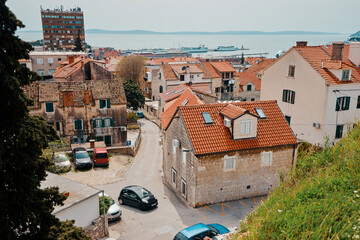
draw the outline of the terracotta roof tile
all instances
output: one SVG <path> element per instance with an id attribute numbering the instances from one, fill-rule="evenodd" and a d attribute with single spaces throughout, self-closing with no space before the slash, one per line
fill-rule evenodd
<path id="1" fill-rule="evenodd" d="M 211 62 L 211 65 L 220 72 L 235 72 L 235 69 L 234 68 L 229 62 L 225 61 L 223 62 Z"/>
<path id="2" fill-rule="evenodd" d="M 165 64 L 171 62 L 194 62 L 198 61 L 198 59 L 189 57 L 175 57 L 173 58 L 161 58 L 149 60 L 147 60 L 147 64 L 152 65 L 158 65 Z"/>
<path id="3" fill-rule="evenodd" d="M 252 72 L 259 73 L 268 66 L 277 60 L 278 59 L 263 59 L 262 61 L 257 64 L 256 63 L 247 69 L 247 72 Z"/>
<path id="4" fill-rule="evenodd" d="M 239 73 L 240 85 L 243 86 L 250 82 L 254 84 L 255 85 L 255 89 L 256 91 L 260 91 L 261 87 L 261 82 L 258 78 L 255 72 L 241 72 Z"/>
<path id="5" fill-rule="evenodd" d="M 221 109 L 220 113 L 225 116 L 231 119 L 234 119 L 238 117 L 247 112 L 249 111 L 245 109 L 238 106 L 236 106 L 230 103 L 222 109 Z"/>
<path id="6" fill-rule="evenodd" d="M 204 102 L 195 95 L 190 89 L 186 89 L 181 95 L 178 99 L 174 100 L 169 107 L 165 107 L 166 109 L 161 115 L 161 120 L 162 126 L 165 130 L 167 128 L 169 123 L 170 123 L 172 118 L 176 111 L 179 105 L 180 106 L 189 106 L 193 105 L 204 104 Z"/>
<path id="7" fill-rule="evenodd" d="M 266 58 L 264 57 L 247 57 L 246 60 L 248 63 L 252 65 L 257 64 Z"/>
<path id="8" fill-rule="evenodd" d="M 204 62 L 202 63 L 203 65 L 213 78 L 221 78 L 221 76 L 216 70 L 211 63 L 212 62 Z"/>
<path id="9" fill-rule="evenodd" d="M 189 71 L 189 73 L 201 73 L 203 72 L 196 64 L 192 63 L 185 63 L 181 64 L 168 64 L 172 69 L 175 72 L 179 74 L 183 74 Z M 187 69 L 183 69 L 184 66 L 188 66 L 188 68 Z"/>
<path id="10" fill-rule="evenodd" d="M 173 79 L 178 79 L 175 73 L 169 64 L 164 64 L 160 67 L 162 68 L 163 75 L 166 80 Z"/>
<path id="11" fill-rule="evenodd" d="M 188 89 L 188 86 L 184 84 L 183 84 L 176 86 L 170 89 L 165 92 L 161 93 L 160 96 L 165 102 L 167 102 L 171 100 L 180 96 L 184 90 Z"/>
<path id="12" fill-rule="evenodd" d="M 275 100 L 268 101 L 240 102 L 230 103 L 236 106 L 247 110 L 252 114 L 257 115 L 255 109 L 261 107 L 267 118 L 258 120 L 257 131 L 257 138 L 232 141 L 229 129 L 223 125 L 223 118 L 218 112 L 229 104 L 226 103 L 222 104 L 208 104 L 192 106 L 180 106 L 179 110 L 183 119 L 193 147 L 196 155 L 233 151 L 257 148 L 263 148 L 283 145 L 296 144 L 297 142 L 296 138 L 281 112 Z M 209 112 L 214 124 L 205 124 L 202 116 L 202 112 Z"/>

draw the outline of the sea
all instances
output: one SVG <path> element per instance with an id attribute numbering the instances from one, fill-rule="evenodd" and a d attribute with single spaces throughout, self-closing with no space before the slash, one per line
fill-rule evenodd
<path id="1" fill-rule="evenodd" d="M 229 55 L 246 54 L 258 54 L 272 59 L 281 50 L 285 51 L 295 45 L 297 41 L 308 41 L 308 45 L 323 45 L 330 44 L 334 41 L 344 41 L 348 38 L 349 34 L 325 35 L 182 35 L 142 34 L 86 34 L 85 38 L 87 43 L 94 47 L 111 47 L 122 50 L 127 49 L 143 49 L 164 48 L 197 47 L 200 45 L 204 45 L 210 49 L 214 49 L 220 46 L 234 46 L 239 48 L 243 47 L 250 50 L 227 52 L 211 52 L 199 54 L 193 54 L 193 56 Z M 22 39 L 26 41 L 30 41 L 42 39 L 42 33 L 24 32 L 19 32 L 16 33 Z"/>

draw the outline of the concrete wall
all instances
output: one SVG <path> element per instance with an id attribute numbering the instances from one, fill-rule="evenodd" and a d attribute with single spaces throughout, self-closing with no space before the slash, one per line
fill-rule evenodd
<path id="1" fill-rule="evenodd" d="M 99 211 L 99 203 L 98 196 L 97 194 L 64 210 L 60 212 L 55 213 L 55 216 L 61 220 L 61 221 L 70 220 L 75 220 L 75 221 L 74 225 L 80 227 L 86 227 L 92 224 L 92 222 L 100 216 Z"/>

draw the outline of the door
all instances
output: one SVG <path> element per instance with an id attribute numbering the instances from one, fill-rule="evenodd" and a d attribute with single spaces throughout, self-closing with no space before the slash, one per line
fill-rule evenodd
<path id="1" fill-rule="evenodd" d="M 105 136 L 105 145 L 107 146 L 111 146 L 111 136 Z"/>

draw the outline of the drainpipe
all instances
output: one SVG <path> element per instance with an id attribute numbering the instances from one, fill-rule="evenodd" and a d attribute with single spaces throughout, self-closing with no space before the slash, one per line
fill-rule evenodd
<path id="1" fill-rule="evenodd" d="M 103 208 L 104 227 L 104 235 L 106 236 L 107 231 L 106 224 L 105 206 L 104 191 L 105 190 L 101 190 L 102 194 Z"/>

